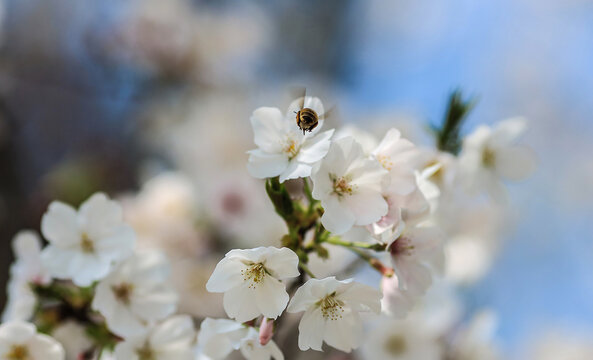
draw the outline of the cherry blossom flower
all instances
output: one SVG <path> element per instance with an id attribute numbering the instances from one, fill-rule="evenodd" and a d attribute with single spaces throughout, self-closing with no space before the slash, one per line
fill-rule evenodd
<path id="1" fill-rule="evenodd" d="M 419 294 L 406 290 L 400 288 L 397 276 L 388 277 L 384 276 L 381 282 L 381 286 L 383 294 L 381 301 L 382 310 L 385 314 L 399 318 L 403 318 L 410 312 L 417 302 L 421 294 Z"/>
<path id="2" fill-rule="evenodd" d="M 77 360 L 84 359 L 84 354 L 88 351 L 93 348 L 94 344 L 93 340 L 87 335 L 85 327 L 75 321 L 69 320 L 70 321 L 63 322 L 51 332 L 51 336 L 61 344 L 65 351 L 65 360 Z"/>
<path id="3" fill-rule="evenodd" d="M 297 255 L 289 248 L 260 247 L 255 249 L 241 250 L 234 249 L 228 252 L 223 259 L 219 262 L 206 285 L 207 291 L 224 293 L 223 305 L 228 316 L 240 322 L 251 320 L 260 315 L 274 319 L 282 313 L 288 303 L 289 297 L 285 286 L 281 280 L 295 277 L 299 275 L 298 266 L 299 260 Z"/>
<path id="4" fill-rule="evenodd" d="M 281 183 L 286 180 L 310 176 L 313 164 L 325 156 L 330 146 L 330 139 L 333 134 L 334 129 L 319 133 L 319 129 L 323 126 L 323 119 L 319 120 L 317 127 L 310 133 L 303 133 L 296 123 L 296 113 L 300 110 L 299 105 L 300 100 L 296 100 L 289 107 L 288 113 L 284 116 L 278 108 L 262 107 L 255 110 L 251 118 L 251 122 L 254 132 L 254 141 L 258 148 L 249 152 L 248 169 L 251 175 L 257 178 L 268 178 L 278 176 Z M 312 109 L 320 116 L 324 114 L 323 106 L 319 98 L 305 97 L 303 107 Z"/>
<path id="5" fill-rule="evenodd" d="M 323 340 L 329 345 L 344 352 L 348 352 L 359 345 L 362 335 L 362 324 L 359 313 L 371 312 L 378 314 L 381 310 L 381 292 L 371 287 L 350 280 L 339 281 L 334 276 L 323 279 L 310 279 L 297 290 L 288 307 L 287 311 L 291 313 L 305 312 L 299 324 L 299 348 L 304 351 L 310 348 L 321 352 Z"/>
<path id="6" fill-rule="evenodd" d="M 523 118 L 513 118 L 500 122 L 494 128 L 484 125 L 480 126 L 471 134 L 466 137 L 463 142 L 463 148 L 459 157 L 459 163 L 462 180 L 469 191 L 475 193 L 484 188 L 494 199 L 506 198 L 506 191 L 500 179 L 518 181 L 527 178 L 535 169 L 535 159 L 533 153 L 528 147 L 517 144 L 518 140 L 526 132 L 527 124 Z"/>
<path id="7" fill-rule="evenodd" d="M 195 356 L 194 345 L 196 333 L 195 332 L 192 317 L 185 315 L 178 315 L 170 318 L 155 326 L 148 332 L 139 336 L 126 338 L 125 341 L 118 344 L 115 349 L 115 355 L 117 359 L 136 360 L 143 360 L 147 359 L 156 360 L 194 360 Z"/>
<path id="8" fill-rule="evenodd" d="M 253 328 L 249 328 L 247 335 L 245 338 L 241 340 L 240 350 L 242 355 L 248 360 L 268 360 L 272 359 L 277 360 L 284 360 L 283 354 L 274 341 L 270 341 L 266 344 L 262 345 L 259 340 L 259 333 Z"/>
<path id="9" fill-rule="evenodd" d="M 313 182 L 313 197 L 321 201 L 324 211 L 321 221 L 325 228 L 338 235 L 346 232 L 355 225 L 369 225 L 381 219 L 388 211 L 388 205 L 382 194 L 384 186 L 388 178 L 388 171 L 384 169 L 378 161 L 366 158 L 361 147 L 351 136 L 333 142 L 325 158 L 320 162 L 316 164 L 311 175 Z"/>
<path id="10" fill-rule="evenodd" d="M 227 319 L 217 319 L 207 318 L 202 321 L 198 335 L 198 344 L 203 354 L 215 360 L 226 358 L 230 353 L 241 348 L 241 340 L 247 336 L 248 330 L 245 326 L 238 322 Z"/>
<path id="11" fill-rule="evenodd" d="M 3 321 L 18 320 L 26 321 L 30 319 L 33 314 L 37 302 L 37 298 L 31 289 L 31 284 L 35 284 L 44 285 L 50 282 L 51 278 L 46 268 L 42 265 L 41 258 L 41 240 L 36 232 L 24 230 L 15 235 L 12 245 L 16 260 L 10 268 L 10 279 L 7 288 L 8 297 L 6 306 L 2 315 Z"/>
<path id="12" fill-rule="evenodd" d="M 405 228 L 402 233 L 389 247 L 394 268 L 396 274 L 398 279 L 400 288 L 416 295 L 423 294 L 432 282 L 433 272 L 442 273 L 444 268 L 443 235 L 438 228 L 430 226 L 414 226 Z"/>
<path id="13" fill-rule="evenodd" d="M 385 319 L 369 333 L 363 346 L 362 351 L 365 359 L 382 360 L 438 360 L 443 358 L 443 350 L 439 343 L 438 339 L 431 334 L 424 331 L 418 324 L 390 319 Z"/>
<path id="14" fill-rule="evenodd" d="M 113 264 L 126 258 L 131 255 L 135 238 L 133 230 L 123 222 L 122 209 L 117 203 L 109 199 L 105 194 L 97 193 L 83 203 L 78 211 L 66 204 L 55 201 L 51 203 L 42 220 L 42 232 L 50 243 L 42 252 L 43 263 L 54 277 L 61 279 L 71 279 L 77 286 L 88 286 L 94 281 L 99 280 L 106 276 L 112 268 Z"/>
<path id="15" fill-rule="evenodd" d="M 37 333 L 35 326 L 29 323 L 17 321 L 0 324 L 0 352 L 2 359 L 51 360 L 65 360 L 65 355 L 63 347 L 54 339 L 46 335 Z"/>
<path id="16" fill-rule="evenodd" d="M 175 311 L 178 297 L 174 291 L 168 279 L 169 275 L 169 264 L 165 256 L 157 252 L 140 252 L 125 261 L 97 285 L 95 296 L 92 303 L 92 307 L 103 315 L 110 330 L 119 336 L 136 336 L 144 333 L 150 324 L 167 317 Z"/>

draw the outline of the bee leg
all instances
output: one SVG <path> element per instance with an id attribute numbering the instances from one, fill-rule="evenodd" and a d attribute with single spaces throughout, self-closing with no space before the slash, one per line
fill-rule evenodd
<path id="1" fill-rule="evenodd" d="M 308 131 L 310 132 L 318 126 L 318 122 L 316 123 L 312 126 L 310 127 Z"/>

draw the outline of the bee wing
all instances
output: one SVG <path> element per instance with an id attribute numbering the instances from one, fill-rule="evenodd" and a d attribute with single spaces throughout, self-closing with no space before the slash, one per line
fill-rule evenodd
<path id="1" fill-rule="evenodd" d="M 306 89 L 305 87 L 301 87 L 295 86 L 290 89 L 291 98 L 293 99 L 297 99 L 298 101 L 298 108 L 299 110 L 303 108 L 306 95 Z"/>
<path id="2" fill-rule="evenodd" d="M 336 106 L 334 105 L 329 109 L 319 116 L 320 121 L 321 119 L 325 120 L 332 117 L 336 115 Z"/>

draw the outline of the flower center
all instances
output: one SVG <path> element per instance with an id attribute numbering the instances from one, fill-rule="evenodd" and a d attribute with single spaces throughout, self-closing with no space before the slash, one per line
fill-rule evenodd
<path id="1" fill-rule="evenodd" d="M 29 352 L 27 347 L 23 345 L 13 345 L 9 352 L 4 356 L 9 360 L 28 360 L 29 358 Z"/>
<path id="2" fill-rule="evenodd" d="M 139 360 L 155 360 L 156 358 L 152 350 L 148 345 L 149 344 L 145 344 L 142 348 L 138 349 L 136 349 L 136 353 L 138 357 Z"/>
<path id="3" fill-rule="evenodd" d="M 388 338 L 384 344 L 384 347 L 387 353 L 394 356 L 398 356 L 404 354 L 407 348 L 406 340 L 403 336 L 399 335 L 393 335 Z"/>
<path id="4" fill-rule="evenodd" d="M 127 305 L 130 303 L 130 298 L 133 290 L 133 286 L 132 284 L 124 283 L 120 283 L 122 284 L 112 286 L 111 288 L 117 300 Z"/>
<path id="5" fill-rule="evenodd" d="M 262 282 L 266 274 L 266 269 L 262 263 L 255 263 L 248 266 L 247 269 L 241 270 L 241 275 L 243 276 L 243 280 L 250 283 L 248 287 L 254 289 L 258 284 Z"/>
<path id="6" fill-rule="evenodd" d="M 80 245 L 83 252 L 88 254 L 90 253 L 94 253 L 95 249 L 94 248 L 94 244 L 86 232 L 83 232 L 81 236 L 81 240 Z"/>
<path id="7" fill-rule="evenodd" d="M 415 247 L 412 243 L 412 240 L 406 237 L 402 236 L 400 236 L 391 246 L 391 254 L 394 256 L 400 255 L 404 255 L 411 256 Z"/>
<path id="8" fill-rule="evenodd" d="M 394 164 L 389 156 L 382 155 L 378 155 L 376 158 L 386 170 L 390 171 L 393 168 Z"/>
<path id="9" fill-rule="evenodd" d="M 485 167 L 489 168 L 494 167 L 496 160 L 496 156 L 495 151 L 489 148 L 485 148 L 483 151 L 482 156 L 482 162 L 484 166 Z"/>
<path id="10" fill-rule="evenodd" d="M 300 145 L 298 141 L 289 136 L 285 139 L 285 140 L 283 144 L 283 152 L 287 154 L 289 158 L 289 159 L 293 159 L 298 153 L 300 149 Z"/>
<path id="11" fill-rule="evenodd" d="M 327 320 L 336 320 L 341 319 L 344 311 L 344 303 L 340 300 L 336 298 L 336 293 L 334 292 L 328 295 L 324 298 L 318 302 L 322 312 L 323 317 Z"/>
<path id="12" fill-rule="evenodd" d="M 351 195 L 352 195 L 354 190 L 353 186 L 349 183 L 349 179 L 346 177 L 338 177 L 330 174 L 330 178 L 333 184 L 333 192 L 339 196 L 341 197 L 342 196 L 346 194 Z"/>

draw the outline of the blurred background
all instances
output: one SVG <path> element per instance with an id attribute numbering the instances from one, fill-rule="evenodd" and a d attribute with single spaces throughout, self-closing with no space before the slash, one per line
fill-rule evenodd
<path id="1" fill-rule="evenodd" d="M 253 147 L 249 115 L 258 106 L 286 107 L 291 97 L 291 86 L 303 86 L 338 109 L 335 124 L 350 124 L 370 130 L 396 126 L 411 140 L 426 147 L 433 144 L 427 126 L 441 121 L 449 92 L 457 88 L 480 99 L 464 128 L 466 134 L 478 126 L 521 114 L 529 120 L 530 130 L 525 140 L 538 154 L 538 170 L 529 180 L 511 186 L 510 226 L 497 233 L 500 246 L 484 274 L 460 289 L 461 300 L 468 311 L 489 308 L 498 315 L 497 341 L 508 358 L 543 358 L 557 349 L 589 348 L 586 360 L 593 354 L 593 123 L 593 0 L 500 0 L 495 2 L 408 0 L 305 0 L 284 2 L 212 0 L 5 0 L 1 1 L 0 112 L 0 281 L 5 284 L 11 259 L 10 240 L 20 228 L 37 228 L 49 201 L 57 199 L 77 205 L 99 189 L 119 198 L 144 244 L 161 244 L 172 257 L 191 254 L 191 261 L 181 262 L 177 281 L 191 294 L 185 308 L 205 316 L 196 307 L 221 307 L 218 301 L 199 290 L 218 258 L 208 255 L 232 247 L 273 243 L 285 230 L 265 197 L 262 184 L 247 176 L 245 151 Z"/>

